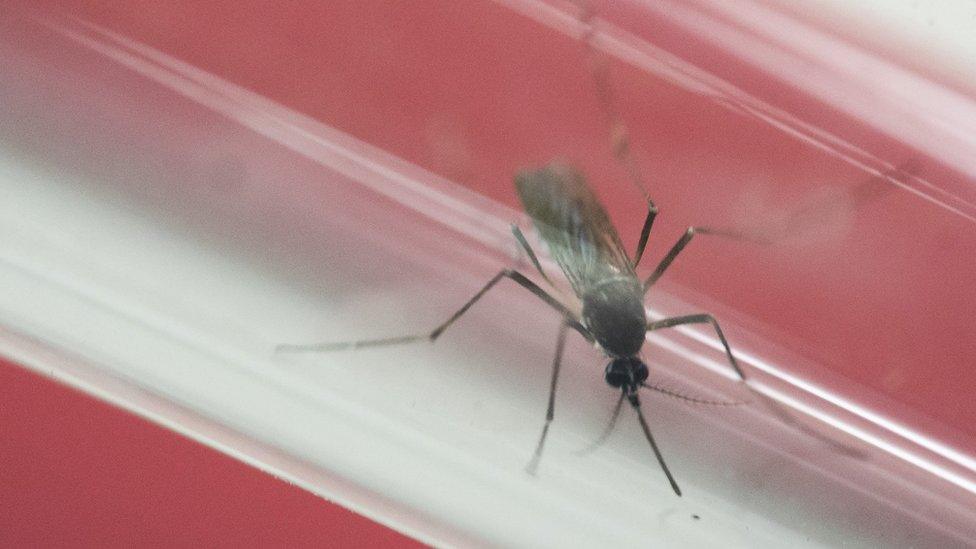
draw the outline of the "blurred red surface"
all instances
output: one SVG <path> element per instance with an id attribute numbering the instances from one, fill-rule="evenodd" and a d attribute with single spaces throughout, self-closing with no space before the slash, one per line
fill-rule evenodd
<path id="1" fill-rule="evenodd" d="M 420 547 L 420 543 L 191 440 L 0 359 L 0 545 L 7 547 L 177 547 Z"/>

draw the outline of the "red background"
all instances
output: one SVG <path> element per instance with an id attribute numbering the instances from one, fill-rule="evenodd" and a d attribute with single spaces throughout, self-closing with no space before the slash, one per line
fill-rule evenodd
<path id="1" fill-rule="evenodd" d="M 163 546 L 208 547 L 336 546 L 351 547 L 414 547 L 420 544 L 354 513 L 181 436 L 0 359 L 0 545 L 7 547 L 140 547 Z"/>

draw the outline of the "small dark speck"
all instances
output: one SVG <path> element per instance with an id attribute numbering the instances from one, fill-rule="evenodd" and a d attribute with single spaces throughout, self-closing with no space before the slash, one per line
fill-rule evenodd
<path id="1" fill-rule="evenodd" d="M 697 514 L 693 514 L 691 515 L 692 519 L 696 520 L 700 520 L 700 516 Z"/>

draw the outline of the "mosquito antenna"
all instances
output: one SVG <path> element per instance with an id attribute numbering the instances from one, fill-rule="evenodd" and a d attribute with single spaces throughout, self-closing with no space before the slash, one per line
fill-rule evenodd
<path id="1" fill-rule="evenodd" d="M 681 496 L 682 494 L 680 489 L 664 460 L 662 455 L 652 435 L 641 409 L 637 393 L 635 392 L 627 395 L 631 405 L 637 413 L 640 425 L 656 457 L 672 488 L 676 495 Z"/>
<path id="2" fill-rule="evenodd" d="M 643 382 L 640 384 L 644 388 L 650 389 L 674 398 L 685 401 L 690 403 L 717 406 L 737 406 L 751 403 L 748 401 L 717 401 L 702 399 L 690 396 L 660 385 Z"/>
<path id="3" fill-rule="evenodd" d="M 614 428 L 620 413 L 625 395 L 622 391 L 621 394 L 615 406 L 610 419 L 599 437 L 590 444 L 581 450 L 577 451 L 577 455 L 586 455 L 593 451 L 604 443 L 608 439 Z"/>

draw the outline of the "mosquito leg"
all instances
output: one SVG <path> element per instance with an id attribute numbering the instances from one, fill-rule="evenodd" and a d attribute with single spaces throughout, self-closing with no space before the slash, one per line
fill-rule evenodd
<path id="1" fill-rule="evenodd" d="M 487 292 L 504 278 L 509 278 L 528 290 L 541 299 L 563 316 L 567 325 L 576 330 L 589 341 L 593 341 L 592 337 L 585 327 L 578 321 L 573 313 L 547 292 L 520 273 L 510 269 L 504 269 L 497 274 L 463 306 L 444 322 L 429 333 L 359 341 L 300 345 L 287 344 L 276 347 L 276 352 L 327 352 L 368 347 L 405 344 L 427 340 L 433 342 Z"/>
<path id="2" fill-rule="evenodd" d="M 585 52 L 594 82 L 599 103 L 608 124 L 612 151 L 617 160 L 625 167 L 631 180 L 646 200 L 650 203 L 649 196 L 644 183 L 643 173 L 631 150 L 631 145 L 629 131 L 620 114 L 610 76 L 609 60 L 606 54 L 598 49 L 594 43 L 596 30 L 594 25 L 595 13 L 587 0 L 577 0 L 576 3 L 580 11 L 580 22 L 585 26 L 580 39 L 585 47 Z"/>
<path id="3" fill-rule="evenodd" d="M 661 277 L 677 256 L 687 245 L 696 234 L 706 234 L 723 236 L 738 239 L 746 238 L 741 234 L 736 232 L 714 229 L 706 227 L 689 227 L 679 240 L 675 243 L 650 276 L 644 281 L 643 286 L 645 294 L 653 284 Z"/>
<path id="4" fill-rule="evenodd" d="M 566 338 L 566 334 L 569 324 L 565 321 L 561 324 L 557 340 L 557 345 L 553 363 L 553 368 L 545 423 L 535 451 L 531 460 L 525 470 L 531 475 L 535 475 L 541 456 L 550 425 L 554 416 L 554 408 L 557 383 Z"/>
<path id="5" fill-rule="evenodd" d="M 513 224 L 511 228 L 513 235 L 522 249 L 526 252 L 531 262 L 544 279 L 552 286 L 553 284 L 542 268 L 542 267 L 536 255 L 527 241 L 521 230 L 517 225 Z"/>
<path id="6" fill-rule="evenodd" d="M 398 345 L 418 342 L 424 340 L 430 340 L 429 335 L 421 334 L 413 335 L 367 340 L 362 340 L 342 342 L 332 342 L 308 344 L 280 344 L 275 347 L 275 353 L 314 352 L 329 352 L 353 349 Z"/>
<path id="7" fill-rule="evenodd" d="M 577 452 L 580 455 L 584 455 L 590 453 L 604 443 L 610 436 L 615 426 L 621 410 L 623 401 L 626 393 L 622 392 L 615 406 L 608 423 L 598 438 L 594 440 L 591 444 Z"/>
<path id="8" fill-rule="evenodd" d="M 644 252 L 652 226 L 658 212 L 656 205 L 649 199 L 647 200 L 648 211 L 640 236 L 636 251 L 635 251 L 633 263 L 633 267 L 636 268 L 639 264 Z"/>
<path id="9" fill-rule="evenodd" d="M 763 393 L 748 385 L 744 374 L 734 357 L 726 339 L 717 321 L 710 314 L 691 315 L 667 318 L 661 320 L 648 323 L 647 327 L 648 331 L 672 327 L 684 324 L 703 323 L 708 323 L 712 325 L 720 339 L 730 363 L 742 382 L 758 399 L 768 409 L 782 422 L 793 427 L 810 436 L 828 444 L 847 455 L 858 458 L 863 458 L 863 454 L 858 451 L 819 432 L 800 422 L 779 403 Z"/>
<path id="10" fill-rule="evenodd" d="M 627 397 L 633 409 L 637 412 L 640 425 L 644 433 L 646 438 L 652 449 L 675 494 L 681 496 L 682 494 L 680 489 L 664 460 L 663 456 L 654 439 L 642 412 L 638 396 L 636 392 L 627 393 Z"/>
<path id="11" fill-rule="evenodd" d="M 742 382 L 746 382 L 746 377 L 738 364 L 724 335 L 717 321 L 709 313 L 699 314 L 672 317 L 647 323 L 647 331 L 652 331 L 687 324 L 700 324 L 704 323 L 711 324 L 719 338 L 723 346 L 730 364 L 737 374 Z"/>
<path id="12" fill-rule="evenodd" d="M 776 238 L 796 232 L 801 219 L 820 218 L 824 212 L 828 211 L 831 204 L 820 204 L 817 211 L 799 211 L 794 213 L 784 226 L 772 231 L 767 228 L 757 227 L 740 231 L 723 230 L 705 227 L 690 227 L 668 252 L 651 275 L 646 279 L 643 286 L 645 293 L 660 278 L 676 257 L 690 241 L 695 234 L 708 234 L 749 241 L 760 244 L 767 244 L 774 242 Z M 911 166 L 911 161 L 900 166 L 884 171 L 862 183 L 855 188 L 852 194 L 855 205 L 864 204 L 877 193 L 876 184 L 887 181 L 897 181 L 899 175 L 906 176 L 905 166 Z M 647 229 L 648 222 L 644 222 Z"/>
<path id="13" fill-rule="evenodd" d="M 558 300 L 536 284 L 517 271 L 505 268 L 496 275 L 474 296 L 445 322 L 433 330 L 428 336 L 431 341 L 436 340 L 441 334 L 445 330 L 462 315 L 490 289 L 503 278 L 509 278 L 531 292 L 561 314 L 569 326 L 578 331 L 589 341 L 593 338 L 577 319 L 574 314 Z"/>
<path id="14" fill-rule="evenodd" d="M 594 45 L 595 30 L 594 25 L 595 14 L 587 0 L 577 0 L 576 4 L 580 10 L 580 22 L 585 26 L 581 39 L 585 48 L 600 105 L 608 124 L 612 151 L 616 159 L 623 165 L 636 188 L 640 191 L 648 206 L 648 211 L 633 262 L 634 268 L 638 265 L 644 252 L 653 221 L 658 211 L 656 206 L 650 198 L 645 186 L 643 172 L 632 151 L 629 131 L 620 114 L 610 77 L 609 62 L 607 56 Z"/>

